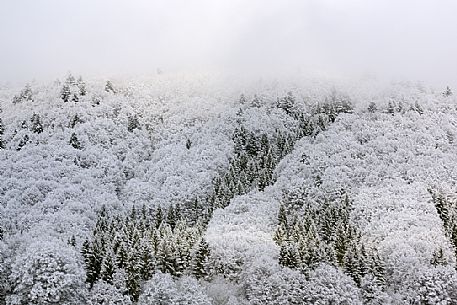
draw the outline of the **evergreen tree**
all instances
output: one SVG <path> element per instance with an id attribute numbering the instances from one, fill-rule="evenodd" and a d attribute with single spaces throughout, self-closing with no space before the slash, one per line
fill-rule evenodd
<path id="1" fill-rule="evenodd" d="M 81 96 L 85 96 L 87 94 L 86 85 L 81 76 L 80 76 L 77 81 L 77 85 L 79 89 L 79 93 Z"/>
<path id="2" fill-rule="evenodd" d="M 77 94 L 75 92 L 72 96 L 72 102 L 76 102 L 75 103 L 79 102 L 79 98 Z"/>
<path id="3" fill-rule="evenodd" d="M 19 151 L 27 144 L 29 140 L 29 136 L 26 134 L 20 141 L 16 150 Z"/>
<path id="4" fill-rule="evenodd" d="M 70 138 L 70 142 L 69 140 L 70 146 L 71 144 L 73 148 L 78 149 L 82 149 L 81 143 L 80 142 L 77 137 L 75 133 L 72 133 L 71 137 Z"/>
<path id="5" fill-rule="evenodd" d="M 241 94 L 239 101 L 240 104 L 243 105 L 247 103 L 247 100 L 244 94 Z"/>
<path id="6" fill-rule="evenodd" d="M 69 73 L 65 81 L 66 84 L 70 86 L 72 86 L 76 84 L 76 80 L 74 76 L 70 73 Z"/>
<path id="7" fill-rule="evenodd" d="M 43 126 L 41 122 L 40 117 L 38 114 L 34 113 L 31 119 L 31 124 L 32 122 L 31 128 L 32 132 L 37 133 L 42 133 L 43 131 Z"/>
<path id="8" fill-rule="evenodd" d="M 156 211 L 154 219 L 155 221 L 155 225 L 156 229 L 158 229 L 162 223 L 162 222 L 164 218 L 162 210 L 163 209 L 159 206 Z"/>
<path id="9" fill-rule="evenodd" d="M 288 92 L 286 96 L 282 98 L 277 100 L 277 108 L 283 109 L 287 114 L 291 115 L 295 106 L 295 98 L 292 93 L 293 92 Z"/>
<path id="10" fill-rule="evenodd" d="M 202 278 L 206 278 L 210 275 L 209 264 L 210 251 L 208 243 L 202 238 L 193 256 L 191 267 L 191 273 L 198 279 Z"/>
<path id="11" fill-rule="evenodd" d="M 435 266 L 442 265 L 447 265 L 447 260 L 444 255 L 443 250 L 441 247 L 440 248 L 434 251 L 432 255 L 432 259 L 431 259 L 430 263 Z"/>
<path id="12" fill-rule="evenodd" d="M 108 80 L 105 85 L 105 90 L 106 92 L 110 92 L 114 94 L 116 93 L 116 91 L 114 87 L 114 86 L 111 81 Z"/>
<path id="13" fill-rule="evenodd" d="M 65 102 L 69 102 L 71 94 L 70 86 L 68 84 L 64 84 L 61 90 L 60 95 L 61 99 Z"/>
<path id="14" fill-rule="evenodd" d="M 284 204 L 281 204 L 279 209 L 278 216 L 278 225 L 284 225 L 282 226 L 287 227 L 287 217 L 286 210 Z"/>
<path id="15" fill-rule="evenodd" d="M 133 132 L 134 129 L 138 129 L 140 126 L 140 124 L 137 115 L 132 115 L 134 116 L 129 115 L 128 117 L 127 128 L 129 132 Z"/>
<path id="16" fill-rule="evenodd" d="M 0 119 L 0 136 L 4 134 L 5 129 L 1 118 Z"/>
<path id="17" fill-rule="evenodd" d="M 177 219 L 174 206 L 172 205 L 171 205 L 168 210 L 166 221 L 166 223 L 170 226 L 173 231 L 176 225 Z"/>
<path id="18" fill-rule="evenodd" d="M 288 267 L 294 269 L 299 267 L 300 263 L 299 255 L 297 250 L 295 246 L 292 242 L 288 242 L 286 241 L 281 245 L 279 257 L 279 263 L 283 266 Z"/>
<path id="19" fill-rule="evenodd" d="M 69 126 L 70 128 L 74 128 L 76 125 L 77 124 L 82 122 L 78 115 L 79 114 L 76 114 L 71 118 Z"/>
<path id="20" fill-rule="evenodd" d="M 391 101 L 389 101 L 388 104 L 387 113 L 393 115 L 394 115 L 395 111 L 395 107 L 393 102 Z"/>
<path id="21" fill-rule="evenodd" d="M 443 92 L 443 96 L 446 97 L 452 96 L 453 94 L 453 93 L 450 87 L 448 86 L 447 86 L 445 91 Z"/>
<path id="22" fill-rule="evenodd" d="M 113 282 L 113 275 L 115 271 L 115 262 L 113 258 L 114 257 L 114 253 L 107 253 L 104 258 L 102 263 L 101 270 L 101 279 L 108 283 L 112 284 Z"/>
<path id="23" fill-rule="evenodd" d="M 368 112 L 373 113 L 374 113 L 378 110 L 377 109 L 376 103 L 372 102 L 371 101 L 368 107 Z"/>
<path id="24" fill-rule="evenodd" d="M 191 149 L 192 143 L 190 139 L 187 139 L 186 143 L 186 147 L 189 151 L 190 147 Z"/>

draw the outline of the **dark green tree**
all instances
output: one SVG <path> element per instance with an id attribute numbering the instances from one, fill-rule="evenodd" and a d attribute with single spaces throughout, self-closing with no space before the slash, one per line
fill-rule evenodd
<path id="1" fill-rule="evenodd" d="M 69 102 L 71 94 L 70 86 L 68 84 L 64 84 L 60 92 L 60 96 L 63 101 L 65 102 Z"/>
<path id="2" fill-rule="evenodd" d="M 41 122 L 40 116 L 38 114 L 34 113 L 31 119 L 31 131 L 38 134 L 43 132 L 43 126 Z"/>
<path id="3" fill-rule="evenodd" d="M 105 85 L 105 90 L 106 92 L 110 92 L 114 94 L 116 93 L 116 88 L 115 90 L 114 86 L 111 81 L 108 80 Z"/>
<path id="4" fill-rule="evenodd" d="M 73 148 L 78 149 L 82 149 L 81 143 L 80 142 L 77 137 L 75 133 L 72 133 L 71 137 L 70 138 L 70 142 L 69 140 L 70 146 L 71 144 Z"/>
<path id="5" fill-rule="evenodd" d="M 29 136 L 26 134 L 20 141 L 17 148 L 15 149 L 18 151 L 19 151 L 27 144 L 29 140 Z"/>
<path id="6" fill-rule="evenodd" d="M 191 267 L 191 272 L 197 279 L 204 278 L 208 278 L 210 274 L 209 261 L 210 255 L 210 251 L 208 243 L 202 238 L 193 256 Z"/>
<path id="7" fill-rule="evenodd" d="M 79 90 L 79 94 L 82 96 L 85 96 L 87 94 L 86 85 L 81 76 L 80 76 L 77 81 L 77 86 Z"/>

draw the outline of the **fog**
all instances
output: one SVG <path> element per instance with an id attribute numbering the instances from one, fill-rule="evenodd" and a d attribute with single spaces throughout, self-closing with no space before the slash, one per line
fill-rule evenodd
<path id="1" fill-rule="evenodd" d="M 366 74 L 423 81 L 438 85 L 457 85 L 457 1 L 449 0 L 199 0 L 1 0 L 0 8 L 0 81 L 8 81 L 60 77 L 69 71 L 78 74 L 95 76 L 152 74 L 159 68 L 164 71 L 212 71 L 265 74 L 296 73 L 321 74 L 335 76 L 357 76 Z"/>

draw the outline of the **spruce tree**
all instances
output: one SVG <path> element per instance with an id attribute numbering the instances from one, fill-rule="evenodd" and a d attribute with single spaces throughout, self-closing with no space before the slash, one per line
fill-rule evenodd
<path id="1" fill-rule="evenodd" d="M 191 149 L 192 143 L 190 139 L 187 139 L 186 143 L 186 147 L 189 151 L 190 147 Z"/>
<path id="2" fill-rule="evenodd" d="M 77 124 L 82 122 L 78 115 L 79 114 L 75 114 L 71 119 L 69 125 L 70 128 L 74 128 L 76 125 Z"/>
<path id="3" fill-rule="evenodd" d="M 129 132 L 133 132 L 134 129 L 139 129 L 140 125 L 137 115 L 129 115 L 127 119 L 128 119 L 127 124 L 127 128 Z"/>
<path id="4" fill-rule="evenodd" d="M 31 119 L 31 124 L 32 122 L 31 128 L 32 132 L 37 133 L 39 133 L 38 134 L 43 132 L 43 126 L 41 122 L 40 116 L 38 114 L 34 113 Z"/>
<path id="5" fill-rule="evenodd" d="M 69 140 L 70 146 L 71 144 L 73 148 L 78 149 L 82 149 L 81 143 L 80 142 L 77 137 L 75 133 L 72 133 L 71 137 L 70 138 L 70 142 Z"/>
<path id="6" fill-rule="evenodd" d="M 430 263 L 435 266 L 442 265 L 447 265 L 447 260 L 444 255 L 443 250 L 441 247 L 440 248 L 434 251 L 432 255 L 432 259 L 431 259 Z"/>
<path id="7" fill-rule="evenodd" d="M 69 102 L 71 94 L 70 86 L 68 84 L 64 84 L 61 90 L 60 95 L 61 99 L 65 102 Z"/>
<path id="8" fill-rule="evenodd" d="M 392 101 L 389 101 L 388 104 L 387 113 L 393 115 L 394 115 L 395 111 L 395 107 Z"/>
<path id="9" fill-rule="evenodd" d="M 368 112 L 373 113 L 374 113 L 378 110 L 377 109 L 376 103 L 372 102 L 371 101 L 368 107 Z"/>
<path id="10" fill-rule="evenodd" d="M 26 134 L 20 141 L 17 148 L 15 149 L 18 151 L 19 151 L 27 144 L 29 140 L 29 136 Z"/>
<path id="11" fill-rule="evenodd" d="M 202 278 L 206 278 L 210 275 L 209 264 L 210 251 L 208 243 L 202 238 L 193 256 L 193 259 L 191 265 L 191 273 L 198 279 Z"/>
<path id="12" fill-rule="evenodd" d="M 108 283 L 112 284 L 113 282 L 113 275 L 115 271 L 115 262 L 113 257 L 115 253 L 108 252 L 110 253 L 107 253 L 103 260 L 101 270 L 101 279 Z"/>
<path id="13" fill-rule="evenodd" d="M 105 90 L 106 92 L 110 92 L 114 94 L 116 93 L 116 91 L 114 87 L 114 86 L 111 81 L 108 80 L 105 85 Z"/>
<path id="14" fill-rule="evenodd" d="M 453 94 L 453 93 L 450 87 L 448 86 L 447 86 L 445 91 L 443 92 L 443 96 L 446 97 L 452 96 Z"/>
<path id="15" fill-rule="evenodd" d="M 86 85 L 81 76 L 80 76 L 77 81 L 77 85 L 79 89 L 79 93 L 81 96 L 85 96 L 87 94 Z"/>
<path id="16" fill-rule="evenodd" d="M 294 269 L 299 267 L 300 261 L 298 252 L 293 242 L 285 241 L 287 242 L 282 243 L 281 248 L 280 246 L 279 263 L 283 266 L 288 267 Z"/>

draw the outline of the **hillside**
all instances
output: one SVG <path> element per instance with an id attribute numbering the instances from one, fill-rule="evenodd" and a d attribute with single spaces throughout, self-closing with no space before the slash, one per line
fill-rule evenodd
<path id="1" fill-rule="evenodd" d="M 32 83 L 20 88 L 0 86 L 0 305 L 51 304 L 125 305 L 130 304 L 231 304 L 457 304 L 456 248 L 457 244 L 457 101 L 450 91 L 437 90 L 414 83 L 383 83 L 372 80 L 353 82 L 308 79 L 243 81 L 215 75 L 162 74 L 146 79 L 120 80 L 88 80 L 70 75 L 49 84 Z"/>

